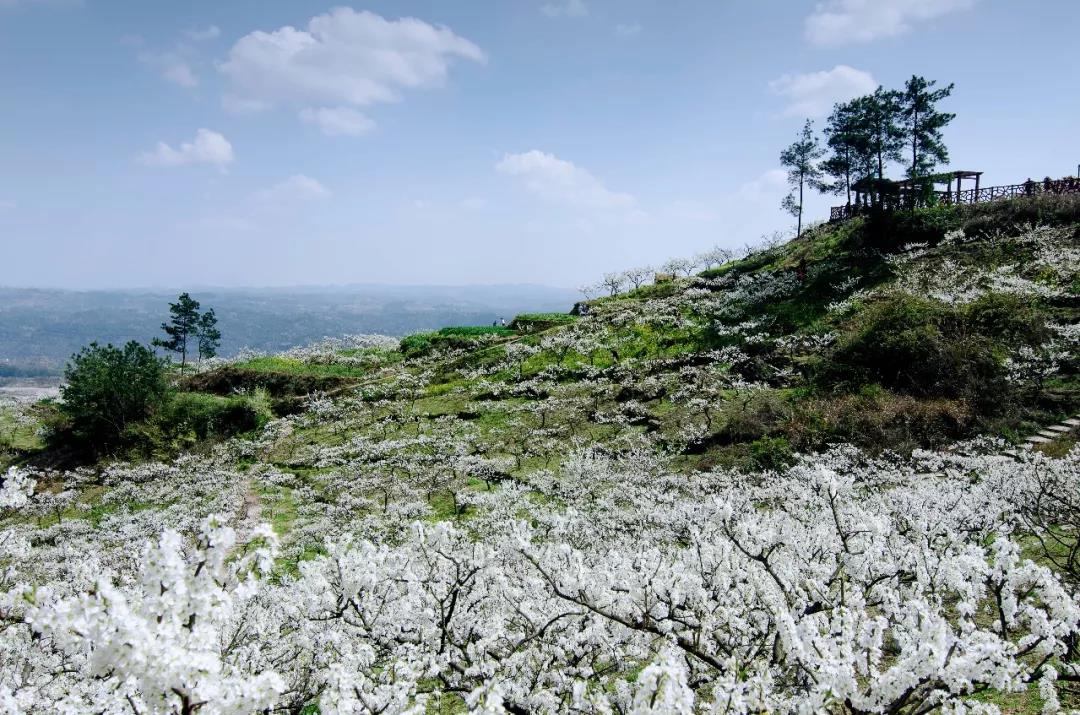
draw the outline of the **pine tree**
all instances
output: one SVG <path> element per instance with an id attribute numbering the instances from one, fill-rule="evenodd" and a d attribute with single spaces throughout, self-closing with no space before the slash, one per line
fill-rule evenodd
<path id="1" fill-rule="evenodd" d="M 824 132 L 831 155 L 822 165 L 823 170 L 834 179 L 832 186 L 834 193 L 845 193 L 847 204 L 851 204 L 851 187 L 854 182 L 869 175 L 865 165 L 867 139 L 859 121 L 859 109 L 853 101 L 835 105 Z"/>
<path id="2" fill-rule="evenodd" d="M 177 302 L 169 304 L 171 319 L 169 323 L 162 323 L 161 327 L 168 337 L 164 339 L 155 338 L 152 344 L 181 356 L 181 375 L 184 371 L 188 352 L 189 340 L 197 335 L 200 321 L 199 302 L 192 299 L 189 294 L 185 292 L 180 295 Z"/>
<path id="3" fill-rule="evenodd" d="M 217 326 L 217 319 L 214 310 L 210 308 L 200 316 L 198 323 L 198 355 L 200 363 L 205 358 L 211 358 L 215 356 L 220 345 L 221 334 Z"/>
<path id="4" fill-rule="evenodd" d="M 908 177 L 913 179 L 929 175 L 936 166 L 948 162 L 948 151 L 943 141 L 942 130 L 955 118 L 955 114 L 937 111 L 936 104 L 951 95 L 954 84 L 935 90 L 936 81 L 929 81 L 922 77 L 913 75 L 905 84 L 903 91 L 898 96 L 901 119 L 905 143 L 911 148 L 911 162 L 907 171 Z"/>
<path id="5" fill-rule="evenodd" d="M 795 142 L 781 152 L 780 159 L 782 165 L 788 168 L 788 182 L 792 189 L 780 206 L 797 218 L 797 235 L 801 235 L 801 231 L 804 202 L 804 189 L 808 187 L 818 190 L 827 190 L 827 185 L 823 180 L 824 173 L 819 163 L 825 153 L 812 129 L 812 122 L 807 119 Z"/>
<path id="6" fill-rule="evenodd" d="M 859 131 L 865 136 L 868 158 L 872 158 L 876 171 L 876 178 L 880 180 L 885 179 L 885 167 L 888 161 L 900 162 L 904 142 L 904 133 L 900 123 L 901 106 L 898 92 L 885 89 L 879 86 L 873 94 L 858 98 L 855 102 L 859 113 L 858 121 Z"/>

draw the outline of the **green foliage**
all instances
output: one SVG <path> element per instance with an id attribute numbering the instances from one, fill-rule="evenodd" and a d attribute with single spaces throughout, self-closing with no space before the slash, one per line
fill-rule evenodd
<path id="1" fill-rule="evenodd" d="M 60 413 L 67 421 L 71 437 L 83 445 L 96 450 L 105 450 L 122 443 L 129 427 L 149 417 L 153 410 L 164 402 L 168 392 L 163 361 L 150 350 L 132 340 L 120 349 L 110 344 L 103 346 L 93 343 L 72 357 L 65 371 L 65 384 L 61 391 Z"/>
<path id="2" fill-rule="evenodd" d="M 1023 345 L 1036 346 L 1045 342 L 1052 337 L 1048 324 L 1049 317 L 1044 309 L 1037 305 L 1029 298 L 1013 294 L 997 293 L 987 293 L 969 305 L 965 310 L 967 320 L 971 327 L 980 333 L 993 338 L 1007 345 Z"/>
<path id="3" fill-rule="evenodd" d="M 797 219 L 797 235 L 801 235 L 805 189 L 825 190 L 829 187 L 823 180 L 824 174 L 820 161 L 825 154 L 813 130 L 813 122 L 807 119 L 796 140 L 780 154 L 780 164 L 788 169 L 787 181 L 792 190 L 783 200 L 782 207 Z"/>
<path id="4" fill-rule="evenodd" d="M 367 376 L 370 369 L 350 363 L 318 362 L 310 362 L 279 356 L 262 356 L 236 363 L 232 367 L 238 370 L 244 370 L 300 376 L 356 378 Z"/>
<path id="5" fill-rule="evenodd" d="M 860 168 L 859 173 L 861 178 L 869 177 L 884 178 L 884 166 L 891 161 L 899 161 L 904 142 L 902 129 L 899 125 L 900 106 L 897 92 L 878 87 L 873 93 L 851 100 L 850 105 L 855 118 L 854 126 L 858 139 L 853 146 L 857 154 L 855 162 Z"/>
<path id="6" fill-rule="evenodd" d="M 213 357 L 217 354 L 217 350 L 220 346 L 221 334 L 217 326 L 217 317 L 212 307 L 199 317 L 198 326 L 198 355 L 200 360 Z"/>
<path id="7" fill-rule="evenodd" d="M 942 112 L 937 109 L 937 103 L 951 95 L 954 85 L 950 84 L 940 89 L 933 89 L 937 82 L 913 75 L 905 84 L 904 89 L 898 93 L 898 111 L 905 134 L 905 141 L 911 150 L 911 163 L 907 169 L 908 178 L 924 177 L 931 173 L 936 165 L 948 163 L 948 152 L 942 137 L 942 129 L 955 118 L 955 114 Z"/>
<path id="8" fill-rule="evenodd" d="M 828 120 L 824 131 L 826 142 L 831 154 L 821 165 L 822 170 L 834 180 L 828 190 L 833 193 L 846 195 L 847 203 L 851 203 L 851 186 L 855 181 L 868 173 L 867 169 L 859 163 L 859 155 L 865 155 L 865 140 L 861 130 L 857 108 L 854 103 L 837 104 Z"/>
<path id="9" fill-rule="evenodd" d="M 400 344 L 400 351 L 408 358 L 415 358 L 428 355 L 431 351 L 433 346 L 430 333 L 422 333 L 407 336 L 401 339 Z"/>
<path id="10" fill-rule="evenodd" d="M 749 454 L 754 466 L 761 470 L 770 470 L 779 471 L 794 463 L 794 455 L 790 444 L 785 437 L 764 437 L 749 443 Z"/>
<path id="11" fill-rule="evenodd" d="M 454 326 L 442 328 L 436 331 L 436 335 L 446 337 L 450 336 L 469 337 L 488 335 L 494 335 L 507 337 L 516 335 L 515 331 L 505 327 L 497 326 Z"/>
<path id="12" fill-rule="evenodd" d="M 550 313 L 526 313 L 517 315 L 514 319 L 515 322 L 542 322 L 562 324 L 568 324 L 574 322 L 578 317 L 567 313 L 548 312 Z"/>
<path id="13" fill-rule="evenodd" d="M 961 214 L 955 206 L 947 205 L 938 205 L 919 208 L 910 211 L 880 212 L 872 214 L 866 221 L 863 236 L 866 245 L 885 252 L 895 252 L 906 244 L 925 243 L 933 246 L 938 244 L 948 232 L 960 228 L 962 224 Z"/>
<path id="14" fill-rule="evenodd" d="M 1007 392 L 1001 361 L 1002 353 L 1009 347 L 1021 344 L 1038 345 L 1046 335 L 1045 318 L 1038 309 L 1023 304 L 1011 296 L 989 296 L 965 308 L 903 294 L 894 294 L 872 304 L 852 321 L 829 360 L 824 363 L 818 377 L 818 384 L 856 386 L 874 382 L 903 394 L 927 398 L 964 398 L 992 409 L 1001 407 Z"/>
<path id="15" fill-rule="evenodd" d="M 162 323 L 161 328 L 167 336 L 165 339 L 155 338 L 151 344 L 181 356 L 181 374 L 186 364 L 190 340 L 198 336 L 201 315 L 199 311 L 200 304 L 185 293 L 180 294 L 176 303 L 170 303 L 169 308 L 171 317 L 169 323 Z"/>
<path id="16" fill-rule="evenodd" d="M 964 232 L 969 237 L 976 238 L 993 231 L 1031 224 L 1068 225 L 1080 225 L 1080 195 L 1062 195 L 1042 194 L 1035 196 L 977 204 L 964 205 L 957 208 Z"/>
<path id="17" fill-rule="evenodd" d="M 51 416 L 56 407 L 51 403 L 39 403 L 26 413 L 16 407 L 0 404 L 0 471 L 6 467 L 3 456 L 8 453 L 25 453 L 40 449 L 42 445 L 37 429 L 44 424 L 55 421 Z"/>
<path id="18" fill-rule="evenodd" d="M 252 431 L 261 427 L 272 417 L 268 396 L 263 390 L 251 395 L 239 395 L 224 397 L 200 393 L 176 393 L 158 414 L 156 420 L 163 433 L 177 437 L 189 435 L 200 441 L 213 437 L 221 438 Z"/>
<path id="19" fill-rule="evenodd" d="M 462 326 L 444 328 L 437 331 L 410 335 L 400 341 L 400 351 L 407 358 L 420 358 L 440 350 L 467 349 L 489 344 L 493 339 L 509 337 L 517 335 L 515 330 L 498 326 Z"/>
<path id="20" fill-rule="evenodd" d="M 565 313 L 527 313 L 516 316 L 510 323 L 510 327 L 520 332 L 535 332 L 571 323 L 578 319 L 578 316 Z"/>

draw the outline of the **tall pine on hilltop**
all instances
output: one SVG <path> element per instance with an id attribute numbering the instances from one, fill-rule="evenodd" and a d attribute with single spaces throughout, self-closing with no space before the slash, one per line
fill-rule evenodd
<path id="1" fill-rule="evenodd" d="M 825 153 L 814 134 L 811 121 L 807 119 L 795 142 L 781 152 L 780 159 L 782 165 L 788 169 L 788 182 L 792 189 L 782 202 L 782 207 L 797 218 L 797 234 L 801 235 L 802 220 L 804 204 L 804 191 L 806 187 L 822 191 L 827 187 L 823 180 L 824 173 L 819 163 Z"/>
<path id="2" fill-rule="evenodd" d="M 955 118 L 955 114 L 938 111 L 936 104 L 951 95 L 953 84 L 935 90 L 936 81 L 913 75 L 905 84 L 904 89 L 898 93 L 898 106 L 905 142 L 911 149 L 910 162 L 907 171 L 908 177 L 913 179 L 930 174 L 937 165 L 948 163 L 948 152 L 943 140 L 942 129 Z"/>
<path id="3" fill-rule="evenodd" d="M 189 347 L 189 341 L 196 338 L 199 332 L 200 322 L 199 302 L 191 298 L 188 293 L 184 292 L 178 298 L 177 302 L 168 304 L 171 316 L 170 322 L 161 324 L 161 328 L 168 335 L 166 339 L 155 338 L 152 344 L 181 356 L 181 375 L 184 371 Z"/>
<path id="4" fill-rule="evenodd" d="M 211 358 L 215 356 L 220 345 L 221 333 L 217 326 L 217 319 L 214 310 L 210 308 L 200 316 L 198 324 L 198 355 L 200 362 L 205 358 Z"/>

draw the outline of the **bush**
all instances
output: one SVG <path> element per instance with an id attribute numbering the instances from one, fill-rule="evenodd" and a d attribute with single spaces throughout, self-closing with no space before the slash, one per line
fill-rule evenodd
<path id="1" fill-rule="evenodd" d="M 68 428 L 55 437 L 66 436 L 98 452 L 121 444 L 130 426 L 149 418 L 154 408 L 164 403 L 169 392 L 164 362 L 146 347 L 132 340 L 121 349 L 110 344 L 103 346 L 92 343 L 73 356 L 65 369 L 65 384 L 61 390 L 62 399 L 59 408 Z"/>
<path id="2" fill-rule="evenodd" d="M 870 306 L 841 339 L 830 360 L 823 363 L 818 382 L 830 385 L 844 384 L 855 389 L 868 383 L 876 383 L 901 393 L 921 397 L 968 397 L 984 402 L 998 399 L 1004 389 L 1003 369 L 995 354 L 995 340 L 977 331 L 963 310 L 936 301 L 921 299 L 905 294 L 896 294 Z"/>
<path id="3" fill-rule="evenodd" d="M 400 341 L 400 351 L 408 358 L 424 357 L 438 350 L 468 349 L 489 343 L 491 339 L 516 335 L 514 330 L 497 326 L 465 326 L 463 327 L 449 327 L 433 332 L 410 335 Z"/>
<path id="4" fill-rule="evenodd" d="M 221 438 L 252 431 L 261 427 L 272 417 L 268 396 L 265 392 L 258 392 L 253 396 L 237 396 L 223 397 L 199 393 L 179 393 L 173 396 L 166 409 L 161 411 L 158 421 L 163 433 L 176 436 L 192 435 L 199 440 L 215 437 Z"/>
<path id="5" fill-rule="evenodd" d="M 794 463 L 794 456 L 791 446 L 785 437 L 764 437 L 749 444 L 749 451 L 751 460 L 756 468 L 764 470 L 780 471 Z"/>
<path id="6" fill-rule="evenodd" d="M 1080 224 L 1080 195 L 1057 195 L 1047 194 L 1026 198 L 1021 198 L 968 205 L 959 208 L 964 233 L 971 238 L 996 228 L 1037 223 L 1056 225 Z"/>
<path id="7" fill-rule="evenodd" d="M 430 333 L 409 335 L 400 341 L 400 351 L 407 357 L 412 358 L 424 356 L 430 353 L 433 347 Z"/>
<path id="8" fill-rule="evenodd" d="M 978 423 L 970 403 L 966 400 L 946 399 L 927 399 L 897 394 L 870 386 L 854 394 L 809 399 L 798 404 L 792 419 L 784 428 L 787 438 L 801 451 L 824 449 L 831 443 L 851 443 L 872 451 L 887 449 L 908 453 L 915 448 L 941 446 L 961 437 L 970 436 Z"/>
<path id="9" fill-rule="evenodd" d="M 1030 298 L 1013 294 L 995 293 L 987 293 L 966 308 L 966 317 L 971 326 L 980 333 L 1013 344 L 1040 345 L 1052 337 L 1047 325 L 1048 317 L 1044 311 L 1032 302 Z"/>
<path id="10" fill-rule="evenodd" d="M 924 243 L 935 245 L 940 242 L 949 231 L 960 228 L 962 224 L 962 216 L 955 206 L 942 205 L 911 210 L 877 213 L 871 215 L 865 225 L 864 243 L 884 252 L 893 252 L 909 243 Z"/>

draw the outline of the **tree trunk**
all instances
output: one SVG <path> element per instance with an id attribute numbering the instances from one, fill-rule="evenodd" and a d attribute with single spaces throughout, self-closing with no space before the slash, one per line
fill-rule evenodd
<path id="1" fill-rule="evenodd" d="M 799 193 L 799 208 L 797 220 L 797 237 L 801 237 L 801 224 L 803 212 L 803 191 L 804 181 L 803 176 L 800 172 Z"/>
<path id="2" fill-rule="evenodd" d="M 912 166 L 910 175 L 912 179 L 916 178 L 917 172 L 917 153 L 918 131 L 918 114 L 917 109 L 913 108 L 912 135 Z"/>

